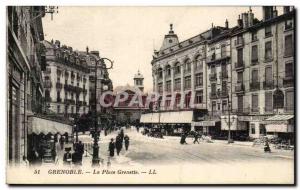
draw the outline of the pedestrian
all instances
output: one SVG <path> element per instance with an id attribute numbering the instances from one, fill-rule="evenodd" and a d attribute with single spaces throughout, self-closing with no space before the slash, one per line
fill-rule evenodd
<path id="1" fill-rule="evenodd" d="M 193 142 L 195 145 L 196 141 L 199 145 L 198 137 L 199 139 L 199 135 L 197 131 L 195 131 L 194 134 L 194 142 Z"/>
<path id="2" fill-rule="evenodd" d="M 70 153 L 71 149 L 71 147 L 67 147 L 69 148 L 65 148 L 65 152 L 66 151 L 64 154 L 63 159 L 63 164 L 66 165 L 71 165 L 72 159 L 72 154 Z"/>
<path id="3" fill-rule="evenodd" d="M 116 138 L 116 147 L 118 157 L 119 155 L 119 154 L 122 148 L 122 142 L 123 144 L 122 140 L 122 136 L 119 134 Z"/>
<path id="4" fill-rule="evenodd" d="M 59 140 L 61 148 L 62 151 L 64 147 L 64 138 L 61 134 L 61 136 Z"/>
<path id="5" fill-rule="evenodd" d="M 181 135 L 180 145 L 181 144 L 187 144 L 186 139 L 186 134 L 183 132 Z"/>
<path id="6" fill-rule="evenodd" d="M 109 148 L 108 148 L 110 155 L 110 157 L 114 157 L 115 147 L 115 143 L 113 138 L 112 138 L 110 143 L 109 144 Z"/>
<path id="7" fill-rule="evenodd" d="M 264 148 L 264 152 L 268 152 L 271 153 L 271 151 L 268 141 L 268 139 L 266 139 Z"/>
<path id="8" fill-rule="evenodd" d="M 77 165 L 82 165 L 82 155 L 78 150 L 74 150 L 76 151 L 72 154 L 72 162 L 73 164 L 79 166 Z"/>
<path id="9" fill-rule="evenodd" d="M 127 135 L 126 134 L 124 138 L 125 142 L 125 148 L 127 152 L 129 145 L 129 136 Z"/>

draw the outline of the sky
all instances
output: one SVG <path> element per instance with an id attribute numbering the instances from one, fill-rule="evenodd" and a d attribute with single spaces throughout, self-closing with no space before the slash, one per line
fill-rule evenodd
<path id="1" fill-rule="evenodd" d="M 113 69 L 109 71 L 114 87 L 126 85 L 128 84 L 133 85 L 133 77 L 139 69 L 144 78 L 145 91 L 152 91 L 152 73 L 151 62 L 154 48 L 158 50 L 162 44 L 164 36 L 169 30 L 169 24 L 173 23 L 173 29 L 178 36 L 180 41 L 182 41 L 194 36 L 210 28 L 212 23 L 216 26 L 224 26 L 227 17 L 230 28 L 237 24 L 238 15 L 249 10 L 249 7 L 203 7 L 199 6 L 177 7 L 72 7 L 60 6 L 58 10 L 58 14 L 53 15 L 53 21 L 50 15 L 46 15 L 43 20 L 45 39 L 49 41 L 54 40 L 58 40 L 63 44 L 73 47 L 76 50 L 85 51 L 87 46 L 92 50 L 98 50 L 101 57 L 106 57 L 114 61 L 114 65 Z M 261 20 L 262 16 L 262 7 L 251 7 L 255 17 Z"/>

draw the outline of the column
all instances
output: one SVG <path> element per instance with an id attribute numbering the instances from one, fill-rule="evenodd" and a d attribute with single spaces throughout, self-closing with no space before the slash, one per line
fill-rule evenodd
<path id="1" fill-rule="evenodd" d="M 184 66 L 185 65 L 181 64 L 181 70 L 180 68 L 181 74 L 181 96 L 180 107 L 183 108 L 184 106 L 184 97 L 185 99 L 184 94 Z"/>
<path id="2" fill-rule="evenodd" d="M 174 66 L 171 66 L 171 92 L 173 96 L 174 90 Z"/>
<path id="3" fill-rule="evenodd" d="M 165 68 L 163 68 L 162 71 L 162 78 L 163 76 L 162 81 L 163 84 L 162 85 L 163 90 L 162 97 L 163 95 L 162 101 L 163 101 L 161 105 L 163 105 L 162 110 L 165 110 L 165 98 L 166 88 L 165 73 Z"/>

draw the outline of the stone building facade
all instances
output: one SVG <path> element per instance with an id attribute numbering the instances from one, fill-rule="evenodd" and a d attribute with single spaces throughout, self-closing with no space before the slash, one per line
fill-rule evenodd
<path id="1" fill-rule="evenodd" d="M 234 136 L 241 134 L 256 138 L 265 135 L 280 135 L 284 136 L 293 132 L 294 90 L 294 35 L 295 29 L 294 25 L 295 13 L 292 7 L 283 7 L 283 14 L 279 16 L 276 7 L 262 7 L 264 17 L 261 21 L 256 19 L 250 7 L 248 12 L 239 15 L 236 26 L 229 28 L 227 19 L 224 27 L 213 26 L 208 30 L 181 43 L 171 27 L 169 34 L 165 35 L 163 44 L 159 51 L 155 51 L 152 59 L 153 89 L 162 96 L 158 103 L 160 112 L 173 112 L 187 110 L 192 110 L 194 114 L 192 121 L 187 124 L 193 129 L 199 128 L 204 132 L 208 133 L 218 131 L 219 134 L 226 133 L 231 130 Z M 175 107 L 169 107 L 168 94 L 175 96 Z M 179 97 L 173 92 L 181 92 Z M 231 122 L 227 121 L 230 113 Z M 194 106 L 188 103 L 194 101 Z"/>
<path id="2" fill-rule="evenodd" d="M 89 71 L 85 55 L 83 55 L 76 51 L 73 51 L 72 47 L 68 47 L 64 45 L 61 45 L 59 41 L 52 42 L 44 41 L 44 44 L 46 48 L 46 57 L 47 65 L 46 69 L 43 73 L 45 90 L 45 99 L 47 107 L 50 111 L 49 115 L 52 112 L 58 115 L 61 115 L 65 117 L 69 117 L 76 118 L 76 114 L 79 115 L 89 112 Z"/>
<path id="3" fill-rule="evenodd" d="M 9 164 L 16 165 L 27 159 L 28 150 L 27 149 L 28 139 L 27 137 L 30 123 L 28 121 L 30 116 L 36 113 L 41 113 L 43 110 L 43 100 L 44 86 L 42 80 L 42 70 L 44 70 L 46 65 L 45 60 L 44 49 L 40 42 L 44 39 L 44 36 L 42 24 L 42 18 L 45 14 L 45 8 L 43 7 L 20 6 L 16 7 L 8 6 L 7 9 L 7 79 L 7 136 L 8 141 L 7 146 L 7 156 Z"/>

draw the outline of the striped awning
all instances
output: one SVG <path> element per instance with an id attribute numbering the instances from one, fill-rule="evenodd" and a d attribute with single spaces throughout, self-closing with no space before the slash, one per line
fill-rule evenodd
<path id="1" fill-rule="evenodd" d="M 286 121 L 291 119 L 294 118 L 294 115 L 276 115 L 271 117 L 267 119 L 265 120 L 267 121 Z"/>

